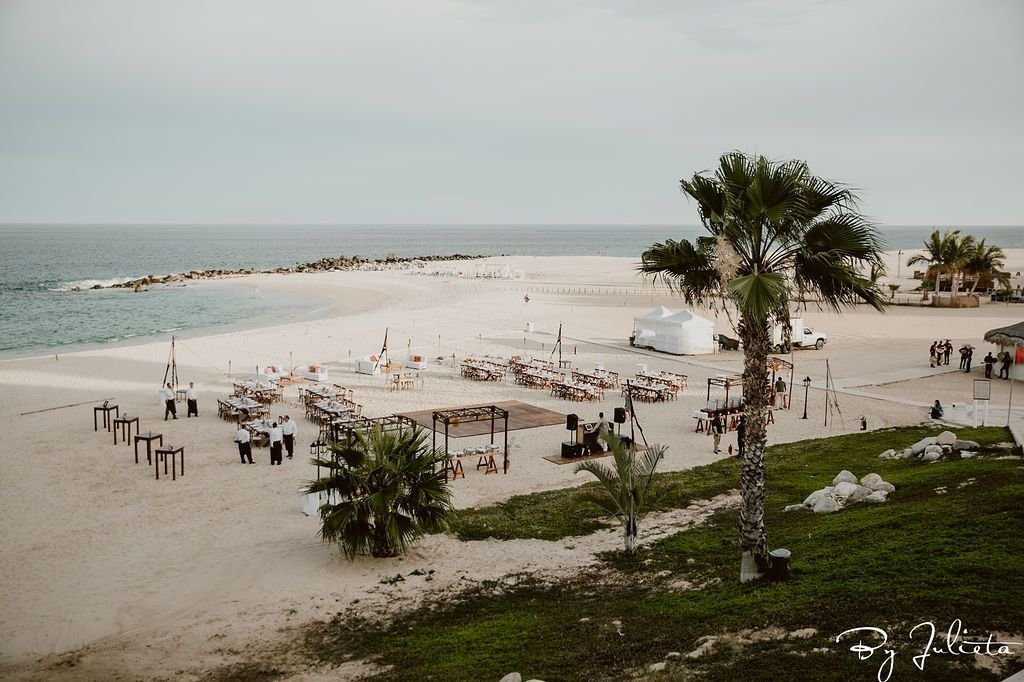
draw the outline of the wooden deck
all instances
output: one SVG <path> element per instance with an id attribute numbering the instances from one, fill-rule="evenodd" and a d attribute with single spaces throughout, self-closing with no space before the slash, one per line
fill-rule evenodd
<path id="1" fill-rule="evenodd" d="M 559 425 L 565 426 L 566 415 L 561 413 L 518 401 L 497 402 L 473 404 L 469 405 L 440 407 L 421 411 L 398 413 L 413 420 L 420 426 L 429 430 L 433 428 L 432 416 L 434 412 L 492 405 L 509 411 L 508 431 Z M 461 422 L 458 426 L 450 425 L 448 433 L 450 437 L 462 437 L 486 435 L 491 434 L 491 422 L 489 418 L 478 421 Z M 499 418 L 494 422 L 494 433 L 500 433 L 504 425 L 504 420 Z M 438 433 L 444 433 L 444 425 L 438 421 Z"/>

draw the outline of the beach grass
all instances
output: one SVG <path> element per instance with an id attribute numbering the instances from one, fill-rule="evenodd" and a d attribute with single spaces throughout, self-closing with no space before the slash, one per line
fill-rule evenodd
<path id="1" fill-rule="evenodd" d="M 924 464 L 904 460 L 882 461 L 876 455 L 890 447 L 907 445 L 936 430 L 920 426 L 773 446 L 768 450 L 767 526 L 772 547 L 784 546 L 793 552 L 792 577 L 788 582 L 765 585 L 739 584 L 735 510 L 717 511 L 706 525 L 662 539 L 631 556 L 618 552 L 603 554 L 601 567 L 552 585 L 525 576 L 511 584 L 482 583 L 450 599 L 428 604 L 384 625 L 345 617 L 309 626 L 304 641 L 311 656 L 328 664 L 365 656 L 388 668 L 380 679 L 497 680 L 512 670 L 544 680 L 625 680 L 664 660 L 655 680 L 709 679 L 874 680 L 883 660 L 881 651 L 865 662 L 848 650 L 856 641 L 834 641 L 846 629 L 871 626 L 887 630 L 895 653 L 893 679 L 998 680 L 999 674 L 975 667 L 973 657 L 933 654 L 920 672 L 911 661 L 924 648 L 921 631 L 910 641 L 909 628 L 929 620 L 943 633 L 955 618 L 981 640 L 990 632 L 1012 633 L 1018 642 L 1024 628 L 1024 555 L 1020 547 L 1024 533 L 1024 470 L 1019 459 L 996 459 L 1006 452 L 993 446 L 1009 439 L 1005 429 L 960 430 L 957 434 L 983 444 L 981 458 Z M 596 513 L 579 509 L 576 489 L 513 498 L 508 504 L 460 513 L 456 526 L 459 537 L 542 537 L 552 539 L 603 526 Z M 781 510 L 825 485 L 844 467 L 861 476 L 874 470 L 898 488 L 885 505 L 855 505 L 831 516 Z M 737 462 L 722 461 L 690 471 L 659 476 L 667 490 L 660 505 L 671 506 L 729 491 L 736 486 Z M 721 638 L 706 654 L 689 659 L 707 635 Z M 1008 663 L 1006 656 L 987 659 Z M 671 651 L 682 655 L 665 661 Z"/>

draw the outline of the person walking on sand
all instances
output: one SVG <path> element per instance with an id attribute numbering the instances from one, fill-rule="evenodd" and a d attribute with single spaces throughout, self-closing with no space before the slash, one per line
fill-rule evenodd
<path id="1" fill-rule="evenodd" d="M 190 381 L 189 387 L 186 391 L 187 411 L 187 418 L 194 416 L 198 417 L 198 408 L 197 406 L 198 394 L 194 387 L 194 383 Z"/>
<path id="2" fill-rule="evenodd" d="M 786 407 L 786 395 L 787 386 L 782 376 L 779 376 L 774 386 L 775 391 L 775 395 L 779 402 L 779 406 L 782 408 Z"/>
<path id="3" fill-rule="evenodd" d="M 283 438 L 284 446 L 287 452 L 287 458 L 293 459 L 294 440 L 297 433 L 297 427 L 294 421 L 291 420 L 289 415 L 284 415 L 281 427 Z"/>
<path id="4" fill-rule="evenodd" d="M 996 358 L 992 354 L 990 350 L 983 360 L 985 366 L 984 373 L 984 377 L 991 380 L 993 367 L 996 362 Z"/>
<path id="5" fill-rule="evenodd" d="M 967 349 L 965 364 L 964 373 L 968 373 L 970 372 L 973 355 L 973 348 L 968 344 Z"/>
<path id="6" fill-rule="evenodd" d="M 716 414 L 712 420 L 710 426 L 710 432 L 713 438 L 714 450 L 714 454 L 720 454 L 721 452 L 720 446 L 722 434 L 724 433 L 725 427 L 724 421 L 721 416 Z"/>
<path id="7" fill-rule="evenodd" d="M 930 347 L 929 351 L 930 357 L 930 367 L 934 368 L 936 365 L 937 356 L 936 352 L 937 346 L 937 342 L 933 342 Z"/>
<path id="8" fill-rule="evenodd" d="M 282 465 L 282 446 L 283 436 L 282 431 L 277 422 L 273 422 L 269 433 L 270 451 L 271 465 Z"/>
<path id="9" fill-rule="evenodd" d="M 173 389 L 170 383 L 167 383 L 165 388 L 161 389 L 160 393 L 165 405 L 165 414 L 164 419 L 167 420 L 169 415 L 176 419 L 175 391 Z"/>
<path id="10" fill-rule="evenodd" d="M 247 429 L 239 422 L 239 428 L 234 439 L 238 446 L 241 463 L 253 464 L 251 445 L 251 438 Z"/>
<path id="11" fill-rule="evenodd" d="M 741 459 L 744 457 L 745 447 L 745 415 L 740 415 L 736 429 L 737 439 L 737 458 Z"/>
<path id="12" fill-rule="evenodd" d="M 952 347 L 951 340 L 946 339 L 944 346 L 944 365 L 949 365 L 949 362 L 952 351 Z"/>

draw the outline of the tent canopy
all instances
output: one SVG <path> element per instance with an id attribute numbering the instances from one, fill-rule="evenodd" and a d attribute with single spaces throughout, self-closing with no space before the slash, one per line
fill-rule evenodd
<path id="1" fill-rule="evenodd" d="M 634 345 L 652 348 L 659 351 L 682 355 L 711 354 L 714 349 L 714 322 L 685 310 L 674 313 L 662 305 L 647 314 L 634 318 Z"/>
<path id="2" fill-rule="evenodd" d="M 984 334 L 984 340 L 988 342 L 1004 346 L 1013 346 L 1024 347 L 1024 321 L 1019 323 L 1005 327 L 990 330 Z"/>

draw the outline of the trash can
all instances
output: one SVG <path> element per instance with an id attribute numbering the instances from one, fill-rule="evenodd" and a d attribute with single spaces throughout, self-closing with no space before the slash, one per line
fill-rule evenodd
<path id="1" fill-rule="evenodd" d="M 790 576 L 791 553 L 788 549 L 780 548 L 769 552 L 769 555 L 771 563 L 769 568 L 767 577 L 773 581 L 780 581 L 787 580 Z"/>

